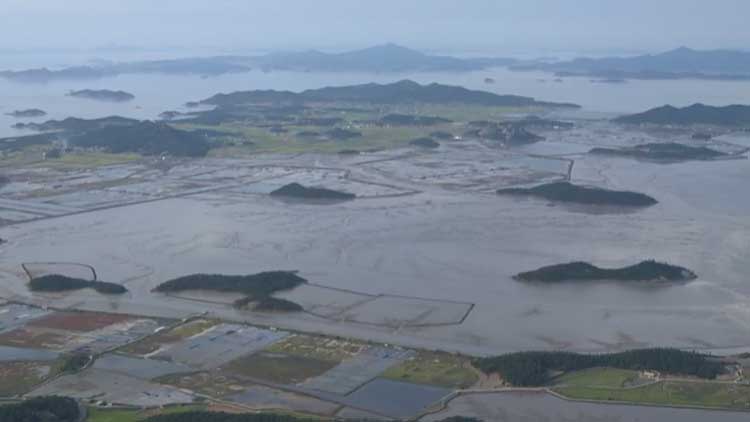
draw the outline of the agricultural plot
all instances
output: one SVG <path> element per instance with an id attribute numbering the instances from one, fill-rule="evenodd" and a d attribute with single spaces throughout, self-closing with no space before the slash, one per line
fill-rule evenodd
<path id="1" fill-rule="evenodd" d="M 50 313 L 49 312 L 41 309 L 18 304 L 9 303 L 0 306 L 0 333 L 19 327 L 34 319 L 42 317 Z"/>
<path id="2" fill-rule="evenodd" d="M 335 362 L 327 361 L 306 357 L 264 352 L 260 352 L 250 355 L 246 355 L 229 363 L 226 367 L 222 368 L 222 374 L 229 376 L 235 375 L 241 377 L 248 377 L 254 379 L 259 379 L 279 384 L 294 384 L 303 382 L 308 379 L 322 375 L 335 366 Z"/>
<path id="3" fill-rule="evenodd" d="M 184 365 L 158 360 L 133 358 L 115 354 L 110 354 L 101 357 L 93 364 L 93 368 L 123 374 L 132 377 L 149 380 L 171 374 L 192 372 L 193 369 Z"/>
<path id="4" fill-rule="evenodd" d="M 267 330 L 247 326 L 232 324 L 220 324 L 201 333 L 163 348 L 152 356 L 156 359 L 162 359 L 187 365 L 196 369 L 206 369 L 218 367 L 240 357 L 260 350 L 285 337 L 286 333 Z"/>
<path id="5" fill-rule="evenodd" d="M 41 349 L 48 349 L 58 351 L 70 351 L 77 350 L 92 353 L 98 353 L 119 347 L 152 333 L 160 326 L 161 322 L 153 319 L 137 318 L 120 315 L 93 313 L 58 312 L 44 315 L 29 322 L 23 326 L 0 334 L 0 345 L 22 348 Z"/>
<path id="6" fill-rule="evenodd" d="M 460 389 L 467 388 L 475 384 L 479 378 L 477 371 L 471 367 L 469 359 L 445 353 L 427 352 L 421 351 L 397 365 L 386 370 L 381 376 L 393 380 Z"/>
<path id="7" fill-rule="evenodd" d="M 413 417 L 429 408 L 433 404 L 450 394 L 450 390 L 438 387 L 406 383 L 378 378 L 358 389 L 347 397 L 350 407 L 368 410 L 375 413 L 384 415 L 394 418 L 405 419 Z"/>
<path id="8" fill-rule="evenodd" d="M 192 396 L 172 387 L 155 384 L 113 372 L 94 369 L 89 369 L 79 373 L 62 376 L 30 392 L 30 396 L 62 395 L 84 400 L 93 398 L 111 403 L 143 407 L 154 407 L 172 404 L 190 403 L 194 400 Z"/>
<path id="9" fill-rule="evenodd" d="M 174 343 L 177 343 L 183 340 L 200 334 L 219 324 L 218 321 L 212 320 L 196 319 L 172 328 L 160 331 L 139 341 L 129 344 L 120 350 L 121 353 L 138 356 L 145 356 L 153 354 L 163 348 L 165 348 Z"/>
<path id="10" fill-rule="evenodd" d="M 284 409 L 300 412 L 322 415 L 332 415 L 340 406 L 337 404 L 328 402 L 311 397 L 282 391 L 262 386 L 253 386 L 246 389 L 244 392 L 228 397 L 229 400 L 261 410 Z"/>
<path id="11" fill-rule="evenodd" d="M 48 362 L 21 361 L 0 363 L 0 381 L 0 397 L 7 397 L 22 394 L 30 390 L 51 374 L 52 370 L 52 364 Z"/>
<path id="12" fill-rule="evenodd" d="M 378 346 L 373 346 L 350 358 L 341 362 L 330 370 L 304 383 L 305 388 L 345 395 L 353 391 L 379 375 L 392 366 L 396 365 L 409 358 L 414 352 L 406 350 L 395 349 Z"/>

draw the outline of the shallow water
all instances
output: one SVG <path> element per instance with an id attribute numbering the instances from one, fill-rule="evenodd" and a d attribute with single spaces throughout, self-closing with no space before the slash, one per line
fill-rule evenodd
<path id="1" fill-rule="evenodd" d="M 0 91 L 3 95 L 0 105 L 0 137 L 17 135 L 22 132 L 10 128 L 11 124 L 21 121 L 41 121 L 71 117 L 93 118 L 115 115 L 144 119 L 154 119 L 165 110 L 180 110 L 185 102 L 203 99 L 220 92 L 261 89 L 270 89 L 298 91 L 326 86 L 338 86 L 373 82 L 388 83 L 404 79 L 411 79 L 421 83 L 437 82 L 498 93 L 528 96 L 547 101 L 572 102 L 582 105 L 584 109 L 579 115 L 605 115 L 636 112 L 668 103 L 681 107 L 700 101 L 714 106 L 749 102 L 750 81 L 699 81 L 695 80 L 653 81 L 632 81 L 626 84 L 592 84 L 588 78 L 566 78 L 563 83 L 553 82 L 552 75 L 535 72 L 513 72 L 500 68 L 466 73 L 409 73 L 387 74 L 355 73 L 251 72 L 210 77 L 149 74 L 126 75 L 87 81 L 57 81 L 40 84 L 19 83 L 0 79 Z M 108 103 L 64 96 L 68 91 L 86 88 L 124 90 L 135 95 L 135 100 L 123 103 Z M 4 115 L 12 110 L 40 108 L 48 112 L 48 116 L 35 119 L 17 119 Z M 489 85 L 483 82 L 486 77 L 493 77 L 497 82 Z"/>
<path id="2" fill-rule="evenodd" d="M 122 299 L 106 299 L 93 294 L 72 295 L 65 305 L 176 317 L 207 310 L 227 318 L 408 345 L 486 354 L 525 349 L 560 348 L 588 351 L 602 351 L 653 345 L 708 349 L 747 347 L 750 342 L 750 288 L 746 276 L 750 270 L 750 202 L 731 199 L 746 194 L 748 160 L 674 165 L 660 165 L 627 160 L 587 158 L 577 162 L 573 177 L 615 188 L 645 191 L 659 200 L 659 205 L 636 212 L 596 214 L 533 200 L 521 200 L 423 185 L 421 194 L 403 197 L 373 198 L 332 205 L 289 204 L 263 195 L 226 195 L 219 192 L 33 222 L 0 229 L 0 237 L 11 240 L 0 248 L 0 294 L 28 296 L 22 279 L 15 275 L 22 261 L 78 262 L 93 265 L 102 279 L 125 283 L 132 292 Z M 235 312 L 232 308 L 156 296 L 149 290 L 169 278 L 196 272 L 219 273 L 247 273 L 293 268 L 314 283 L 366 293 L 400 295 L 472 303 L 476 305 L 462 325 L 414 327 L 367 326 L 300 315 L 261 315 Z M 545 285 L 523 284 L 512 279 L 513 274 L 555 263 L 584 260 L 604 266 L 625 266 L 650 257 L 694 269 L 700 279 L 683 285 L 663 286 L 626 285 L 614 283 Z M 298 156 L 299 164 L 314 162 L 312 157 Z M 336 157 L 325 165 L 335 165 Z"/>

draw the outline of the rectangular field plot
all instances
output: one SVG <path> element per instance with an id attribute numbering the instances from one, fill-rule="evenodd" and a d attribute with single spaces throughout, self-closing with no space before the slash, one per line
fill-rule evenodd
<path id="1" fill-rule="evenodd" d="M 57 312 L 32 321 L 28 326 L 83 332 L 88 332 L 104 328 L 110 325 L 127 321 L 130 317 L 125 315 L 115 314 L 89 313 L 79 312 Z"/>
<path id="2" fill-rule="evenodd" d="M 139 341 L 128 345 L 120 351 L 123 353 L 138 356 L 148 356 L 156 353 L 163 348 L 165 349 L 170 345 L 181 341 L 190 337 L 196 336 L 206 331 L 219 324 L 218 321 L 211 320 L 197 319 L 172 328 L 168 330 L 162 330 L 155 334 Z"/>
<path id="3" fill-rule="evenodd" d="M 202 333 L 166 347 L 155 354 L 153 358 L 160 358 L 182 363 L 197 369 L 206 369 L 220 366 L 242 356 L 258 351 L 285 337 L 286 333 L 260 329 L 236 324 L 220 324 Z"/>
<path id="4" fill-rule="evenodd" d="M 264 409 L 268 410 L 277 409 L 281 409 L 323 415 L 330 415 L 340 407 L 338 404 L 328 402 L 306 396 L 299 395 L 262 386 L 253 386 L 241 393 L 227 398 L 235 402 L 258 409 Z"/>
<path id="5" fill-rule="evenodd" d="M 94 368 L 122 374 L 141 379 L 149 380 L 171 374 L 191 372 L 193 369 L 185 365 L 157 360 L 134 358 L 114 354 L 110 354 L 96 360 L 92 368 Z"/>
<path id="6" fill-rule="evenodd" d="M 398 382 L 379 378 L 372 381 L 348 396 L 347 400 L 352 407 L 366 409 L 395 418 L 407 419 L 421 413 L 431 405 L 448 395 L 451 391 L 443 388 Z"/>
<path id="7" fill-rule="evenodd" d="M 368 348 L 351 358 L 343 361 L 332 369 L 317 377 L 311 379 L 302 385 L 306 388 L 344 395 L 349 393 L 376 377 L 389 368 L 402 362 L 412 356 L 412 351 L 387 348 L 378 346 Z"/>
<path id="8" fill-rule="evenodd" d="M 60 351 L 72 351 L 76 350 L 94 354 L 99 353 L 125 345 L 154 332 L 161 325 L 159 321 L 148 319 L 134 319 L 118 315 L 112 316 L 95 313 L 53 313 L 34 320 L 24 326 L 0 334 L 0 345 L 11 346 L 15 347 L 48 349 Z"/>
<path id="9" fill-rule="evenodd" d="M 0 346 L 0 362 L 25 361 L 53 361 L 59 357 L 59 353 L 53 351 L 41 349 L 23 348 L 8 346 Z"/>
<path id="10" fill-rule="evenodd" d="M 111 403 L 143 407 L 155 407 L 170 404 L 179 404 L 190 403 L 194 400 L 191 395 L 172 387 L 155 384 L 112 372 L 95 369 L 89 369 L 79 373 L 60 377 L 38 388 L 30 393 L 31 396 L 61 395 L 84 400 L 93 398 Z"/>
<path id="11" fill-rule="evenodd" d="M 222 373 L 228 376 L 246 377 L 263 380 L 279 384 L 292 384 L 299 383 L 327 372 L 337 364 L 335 362 L 327 361 L 306 357 L 273 353 L 262 352 L 244 356 L 229 363 L 226 367 L 222 368 Z"/>
<path id="12" fill-rule="evenodd" d="M 0 307 L 0 332 L 8 331 L 21 326 L 32 320 L 49 314 L 49 312 L 41 309 L 18 304 L 5 304 Z"/>
<path id="13" fill-rule="evenodd" d="M 51 373 L 52 367 L 50 363 L 27 361 L 16 361 L 14 362 L 0 363 L 0 397 L 7 397 L 25 393 L 44 380 Z"/>

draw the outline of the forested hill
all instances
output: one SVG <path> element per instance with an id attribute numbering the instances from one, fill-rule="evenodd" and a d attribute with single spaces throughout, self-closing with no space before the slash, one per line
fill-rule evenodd
<path id="1" fill-rule="evenodd" d="M 744 105 L 731 105 L 720 107 L 711 106 L 698 103 L 687 107 L 679 108 L 668 105 L 651 109 L 641 113 L 618 117 L 614 120 L 619 123 L 636 124 L 679 125 L 698 125 L 696 124 L 723 126 L 750 126 L 750 106 Z"/>
<path id="2" fill-rule="evenodd" d="M 484 91 L 472 90 L 466 88 L 435 83 L 424 86 L 407 79 L 389 84 L 370 83 L 358 85 L 324 88 L 308 90 L 298 93 L 287 91 L 261 90 L 236 92 L 227 94 L 218 94 L 202 101 L 201 104 L 223 106 L 273 102 L 280 103 L 337 102 L 384 104 L 433 103 L 438 104 L 466 104 L 483 106 L 530 107 L 550 107 L 579 108 L 578 105 L 567 103 L 557 103 L 538 101 L 533 98 L 513 95 L 500 95 Z"/>

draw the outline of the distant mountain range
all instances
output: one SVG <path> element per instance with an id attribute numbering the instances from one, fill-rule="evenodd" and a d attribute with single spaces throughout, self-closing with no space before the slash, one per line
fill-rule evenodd
<path id="1" fill-rule="evenodd" d="M 701 104 L 694 104 L 687 107 L 679 108 L 668 105 L 651 109 L 642 113 L 618 117 L 614 120 L 619 123 L 636 124 L 679 125 L 705 125 L 728 126 L 745 126 L 750 127 L 750 106 L 744 105 L 733 105 L 718 107 Z"/>
<path id="2" fill-rule="evenodd" d="M 254 56 L 232 55 L 116 63 L 104 63 L 55 69 L 39 68 L 33 69 L 0 71 L 0 77 L 20 82 L 45 82 L 55 80 L 94 79 L 135 73 L 191 74 L 209 76 L 250 71 L 257 68 L 263 71 L 332 72 L 365 72 L 382 73 L 405 72 L 465 72 L 507 65 L 514 70 L 535 70 L 553 72 L 560 76 L 583 76 L 592 77 L 605 81 L 618 81 L 624 79 L 674 79 L 685 78 L 739 80 L 750 79 L 750 52 L 731 50 L 695 50 L 684 47 L 658 54 L 631 57 L 579 58 L 569 61 L 550 62 L 546 60 L 521 61 L 511 58 L 486 57 L 480 58 L 463 58 L 440 55 L 432 55 L 394 44 L 384 44 L 363 49 L 339 53 L 329 53 L 313 50 L 300 52 L 276 53 Z"/>
<path id="3" fill-rule="evenodd" d="M 256 58 L 256 63 L 263 68 L 272 69 L 306 71 L 363 71 L 386 72 L 426 71 L 466 71 L 477 70 L 494 66 L 504 66 L 517 62 L 509 58 L 477 58 L 465 59 L 447 56 L 430 55 L 411 49 L 393 44 L 385 44 L 364 49 L 341 53 L 331 54 L 315 51 L 292 53 L 276 53 Z"/>
<path id="4" fill-rule="evenodd" d="M 266 71 L 282 70 L 291 71 L 365 72 L 384 73 L 388 72 L 449 71 L 473 71 L 495 66 L 504 66 L 517 62 L 508 58 L 471 58 L 467 59 L 427 54 L 411 49 L 393 44 L 385 44 L 364 49 L 340 53 L 326 53 L 318 51 L 311 51 L 287 53 L 275 53 L 259 56 L 221 56 L 121 63 L 108 63 L 96 65 L 71 67 L 54 70 L 43 68 L 14 71 L 0 71 L 0 77 L 21 82 L 43 82 L 59 80 L 92 79 L 115 76 L 121 74 L 146 73 L 182 74 L 194 74 L 208 76 L 251 71 L 254 67 Z"/>
<path id="5" fill-rule="evenodd" d="M 708 79 L 739 80 L 750 79 L 750 52 L 731 50 L 707 50 L 703 51 L 683 47 L 655 55 L 644 55 L 632 57 L 578 58 L 573 60 L 553 63 L 523 63 L 509 66 L 514 70 L 537 70 L 553 72 L 560 76 L 584 76 L 611 79 L 681 79 L 685 78 Z"/>

